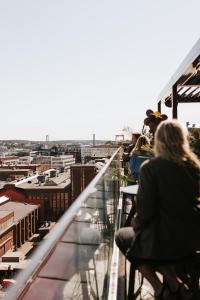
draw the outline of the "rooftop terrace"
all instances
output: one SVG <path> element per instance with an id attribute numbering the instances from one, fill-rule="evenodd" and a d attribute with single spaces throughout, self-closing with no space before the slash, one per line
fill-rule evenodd
<path id="1" fill-rule="evenodd" d="M 114 242 L 114 235 L 116 231 L 123 223 L 124 215 L 122 209 L 122 201 L 119 191 L 119 181 L 115 175 L 121 171 L 121 158 L 119 154 L 120 149 L 118 149 L 92 181 L 61 218 L 53 230 L 45 241 L 35 253 L 30 264 L 17 279 L 17 284 L 10 289 L 5 298 L 11 300 L 21 299 L 26 300 L 45 299 L 49 300 L 66 299 L 106 299 L 111 300 L 118 299 L 133 299 L 133 295 L 128 294 L 128 266 L 123 263 L 119 264 L 120 258 L 119 251 Z M 177 106 L 181 101 L 180 97 L 187 102 L 194 102 L 195 98 L 199 103 L 200 89 L 199 73 L 200 61 L 200 39 L 172 78 L 158 98 L 158 109 L 161 110 L 161 103 L 165 103 L 170 102 L 172 106 L 172 116 L 177 118 Z M 188 91 L 184 90 L 187 85 Z M 124 267 L 122 273 L 120 268 Z"/>

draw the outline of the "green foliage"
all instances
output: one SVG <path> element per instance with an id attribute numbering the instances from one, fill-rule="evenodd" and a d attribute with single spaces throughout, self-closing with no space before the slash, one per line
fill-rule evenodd
<path id="1" fill-rule="evenodd" d="M 124 173 L 120 172 L 120 170 L 118 169 L 113 168 L 112 171 L 112 178 L 115 179 L 119 180 L 122 186 L 123 185 L 127 185 L 128 182 L 131 182 L 132 184 L 136 184 L 137 182 L 129 167 L 128 162 L 124 167 Z"/>

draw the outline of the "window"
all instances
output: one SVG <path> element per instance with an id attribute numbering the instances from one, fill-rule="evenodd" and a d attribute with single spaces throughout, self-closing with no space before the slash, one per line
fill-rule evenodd
<path id="1" fill-rule="evenodd" d="M 65 207 L 65 203 L 64 199 L 61 199 L 60 204 L 60 206 L 63 210 Z"/>

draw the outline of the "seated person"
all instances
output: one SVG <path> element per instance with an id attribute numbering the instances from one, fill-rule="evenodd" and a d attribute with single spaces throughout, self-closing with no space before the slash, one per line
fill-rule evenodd
<path id="1" fill-rule="evenodd" d="M 135 180 L 138 180 L 139 176 L 139 172 L 141 164 L 149 157 L 152 156 L 152 151 L 150 147 L 150 142 L 148 138 L 146 136 L 142 135 L 138 138 L 138 139 L 136 144 L 132 151 L 131 150 L 130 157 L 129 166 L 131 170 Z"/>
<path id="2" fill-rule="evenodd" d="M 123 158 L 123 160 L 124 162 L 128 162 L 130 158 L 130 154 L 133 149 L 134 148 L 137 141 L 141 134 L 139 133 L 133 133 L 132 135 L 132 139 L 130 144 L 124 149 Z"/>
<path id="3" fill-rule="evenodd" d="M 119 248 L 151 284 L 155 292 L 155 298 L 160 299 L 173 300 L 178 299 L 187 300 L 192 299 L 192 293 L 189 288 L 176 274 L 172 266 L 186 258 L 191 257 L 191 254 L 200 249 L 200 193 L 199 189 L 200 171 L 200 163 L 196 156 L 189 148 L 187 132 L 176 120 L 171 121 L 165 121 L 160 124 L 156 132 L 155 139 L 155 153 L 156 157 L 143 163 L 140 175 L 136 207 L 137 214 L 132 223 L 133 227 L 120 228 L 116 235 L 116 242 Z M 162 283 L 156 273 L 157 270 L 162 274 L 167 285 Z"/>

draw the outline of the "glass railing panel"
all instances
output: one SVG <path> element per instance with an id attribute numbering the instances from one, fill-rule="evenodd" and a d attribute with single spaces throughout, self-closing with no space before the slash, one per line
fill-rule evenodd
<path id="1" fill-rule="evenodd" d="M 105 167 L 101 171 L 70 208 L 61 219 L 56 226 L 53 237 L 50 235 L 45 243 L 49 245 L 42 255 L 36 253 L 32 263 L 33 264 L 35 260 L 35 266 L 29 275 L 32 279 L 30 286 L 19 280 L 19 289 L 16 288 L 18 294 L 17 298 L 12 298 L 12 292 L 10 290 L 9 299 L 34 299 L 34 297 L 47 299 L 107 299 L 108 295 L 112 252 L 114 238 L 117 207 L 119 196 L 119 185 L 118 180 L 114 174 L 113 170 L 119 168 L 120 165 L 118 152 L 116 152 Z M 48 288 L 42 288 L 48 286 L 52 291 L 50 298 Z M 37 260 L 39 264 L 36 266 Z M 54 241 L 49 241 L 54 238 Z"/>

